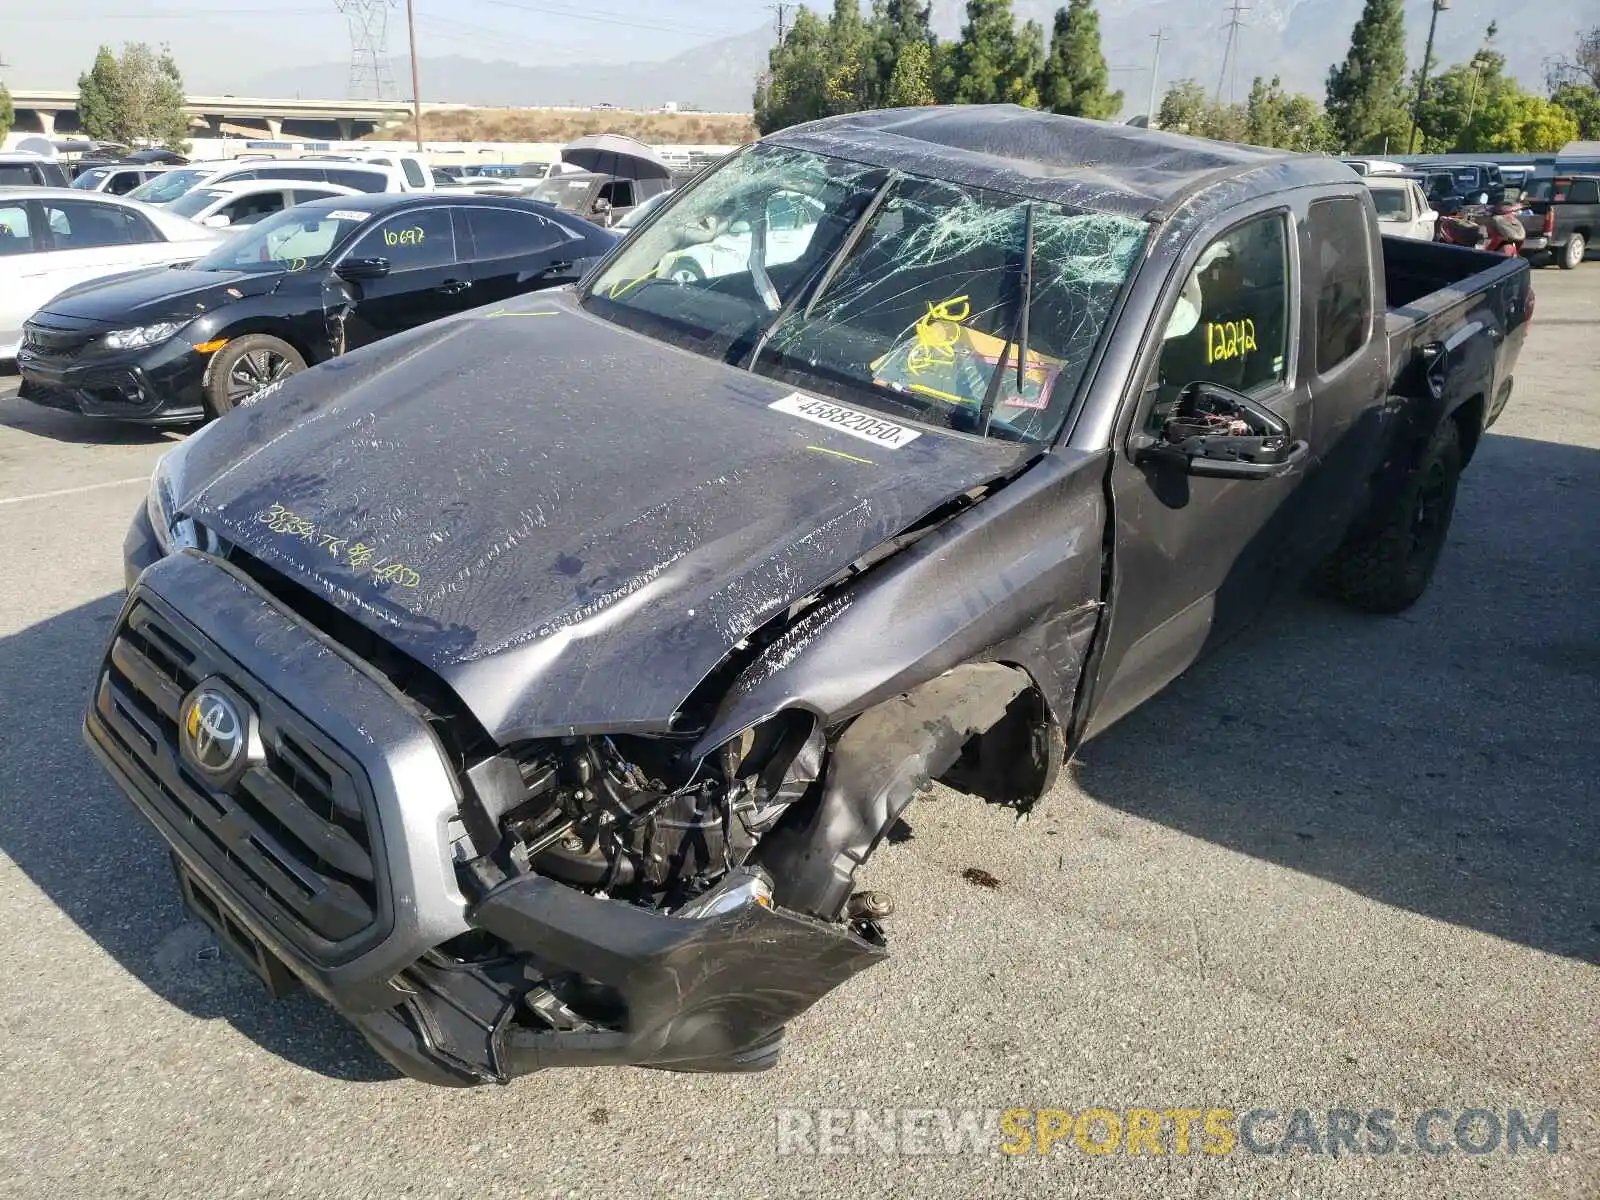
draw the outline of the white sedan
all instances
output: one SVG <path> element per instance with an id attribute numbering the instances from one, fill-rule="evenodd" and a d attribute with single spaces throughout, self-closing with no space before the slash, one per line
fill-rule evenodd
<path id="1" fill-rule="evenodd" d="M 364 194 L 353 188 L 324 182 L 293 180 L 278 178 L 215 182 L 198 185 L 164 207 L 164 211 L 188 218 L 197 223 L 212 228 L 235 228 L 251 224 L 282 210 L 314 199 Z"/>
<path id="2" fill-rule="evenodd" d="M 202 256 L 223 239 L 221 233 L 151 207 L 117 197 L 66 188 L 0 187 L 0 362 L 14 361 L 25 320 L 62 290 L 80 283 L 148 266 L 192 261 Z"/>
<path id="3" fill-rule="evenodd" d="M 749 270 L 753 243 L 753 234 L 748 220 L 739 219 L 724 228 L 705 230 L 705 240 L 670 252 L 660 260 L 656 273 L 659 277 L 685 283 L 729 275 Z M 793 262 L 804 254 L 815 232 L 823 206 L 812 198 L 791 192 L 778 192 L 767 201 L 766 266 L 775 266 Z"/>
<path id="4" fill-rule="evenodd" d="M 1381 233 L 1410 239 L 1432 241 L 1435 236 L 1438 214 L 1429 204 L 1419 184 L 1413 179 L 1392 176 L 1370 175 L 1362 180 L 1371 192 L 1376 209 Z"/>

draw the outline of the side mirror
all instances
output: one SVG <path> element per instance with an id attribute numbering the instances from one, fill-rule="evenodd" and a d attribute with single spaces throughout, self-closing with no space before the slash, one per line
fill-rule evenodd
<path id="1" fill-rule="evenodd" d="M 602 198 L 596 200 L 593 207 L 595 212 L 601 214 L 609 213 L 613 207 L 612 203 L 606 199 Z"/>
<path id="2" fill-rule="evenodd" d="M 1159 434 L 1141 434 L 1132 443 L 1136 461 L 1162 461 L 1181 464 L 1190 475 L 1235 479 L 1269 479 L 1290 473 L 1300 465 L 1308 450 L 1307 442 L 1293 440 L 1286 420 L 1239 392 L 1215 383 L 1194 383 L 1183 392 Z"/>
<path id="3" fill-rule="evenodd" d="M 228 227 L 231 223 L 230 218 L 226 215 L 221 213 L 217 213 L 206 217 L 202 220 L 201 224 L 207 227 L 216 228 L 223 228 Z"/>
<path id="4" fill-rule="evenodd" d="M 335 272 L 340 278 L 350 282 L 356 282 L 380 279 L 388 275 L 391 269 L 390 261 L 386 258 L 348 258 L 338 265 Z"/>

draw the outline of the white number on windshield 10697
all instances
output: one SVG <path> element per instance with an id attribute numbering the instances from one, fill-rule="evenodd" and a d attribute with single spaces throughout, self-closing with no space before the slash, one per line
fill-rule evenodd
<path id="1" fill-rule="evenodd" d="M 768 405 L 771 409 L 799 417 L 859 438 L 879 446 L 899 448 L 922 436 L 920 431 L 911 429 L 873 414 L 851 409 L 829 402 L 794 393 Z"/>

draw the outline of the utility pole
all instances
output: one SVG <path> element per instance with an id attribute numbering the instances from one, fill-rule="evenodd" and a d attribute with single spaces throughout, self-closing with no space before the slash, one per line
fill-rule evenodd
<path id="1" fill-rule="evenodd" d="M 412 104 L 414 121 L 415 147 L 418 152 L 423 150 L 418 61 L 416 44 L 413 0 L 406 0 L 407 25 L 413 100 Z"/>
<path id="2" fill-rule="evenodd" d="M 1242 14 L 1251 11 L 1250 7 L 1235 0 L 1228 8 L 1229 19 L 1226 25 L 1228 36 L 1223 58 L 1222 68 L 1216 93 L 1215 102 L 1220 106 L 1223 84 L 1229 81 L 1230 63 L 1232 70 L 1232 80 L 1229 90 L 1229 104 L 1236 101 L 1238 56 L 1237 51 L 1238 32 L 1244 25 Z"/>
<path id="3" fill-rule="evenodd" d="M 776 13 L 776 32 L 778 45 L 782 44 L 788 31 L 787 20 L 789 10 L 791 5 L 781 2 L 767 6 Z"/>
<path id="4" fill-rule="evenodd" d="M 1410 137 L 1408 153 L 1415 153 L 1419 134 L 1421 117 L 1432 53 L 1438 17 L 1440 12 L 1449 8 L 1452 0 L 1433 0 L 1428 34 L 1425 47 L 1424 59 L 1419 75 L 1418 91 L 1413 114 L 1413 125 Z"/>
<path id="5" fill-rule="evenodd" d="M 1155 43 L 1152 63 L 1146 128 L 1151 129 L 1157 128 L 1157 99 L 1160 53 L 1163 42 L 1168 38 L 1164 27 L 1159 27 L 1156 31 L 1149 35 Z"/>

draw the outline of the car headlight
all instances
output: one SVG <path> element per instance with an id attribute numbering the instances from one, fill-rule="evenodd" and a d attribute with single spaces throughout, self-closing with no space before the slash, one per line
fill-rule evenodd
<path id="1" fill-rule="evenodd" d="M 161 323 L 125 329 L 115 330 L 103 335 L 101 342 L 105 349 L 118 350 L 134 349 L 156 345 L 169 339 L 185 325 L 187 321 Z"/>
<path id="2" fill-rule="evenodd" d="M 182 468 L 188 446 L 194 439 L 203 435 L 203 430 L 166 454 L 158 461 L 150 482 L 146 502 L 146 513 L 157 541 L 163 552 L 168 554 L 190 547 L 197 547 L 213 554 L 224 553 L 229 545 L 211 530 L 178 512 L 177 499 L 182 483 Z"/>

